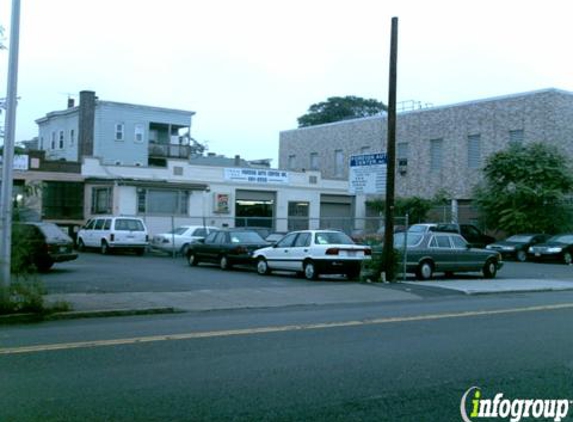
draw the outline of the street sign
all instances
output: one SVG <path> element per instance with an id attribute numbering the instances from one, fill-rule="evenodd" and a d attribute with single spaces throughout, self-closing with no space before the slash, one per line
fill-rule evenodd
<path id="1" fill-rule="evenodd" d="M 385 194 L 386 190 L 387 164 L 387 153 L 376 153 L 374 154 L 354 155 L 350 157 L 349 176 L 349 192 L 352 194 Z"/>

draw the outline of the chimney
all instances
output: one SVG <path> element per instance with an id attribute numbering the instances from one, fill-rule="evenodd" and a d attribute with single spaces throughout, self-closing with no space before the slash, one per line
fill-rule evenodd
<path id="1" fill-rule="evenodd" d="M 95 113 L 96 97 L 94 91 L 81 91 L 80 94 L 78 128 L 78 161 L 81 161 L 84 156 L 93 156 L 94 142 L 94 133 Z"/>
<path id="2" fill-rule="evenodd" d="M 75 106 L 75 102 L 73 98 L 69 97 L 68 98 L 67 103 L 67 107 L 69 108 L 73 108 Z"/>
<path id="3" fill-rule="evenodd" d="M 240 167 L 241 165 L 241 159 L 240 155 L 235 155 L 234 162 L 234 166 L 236 167 Z"/>

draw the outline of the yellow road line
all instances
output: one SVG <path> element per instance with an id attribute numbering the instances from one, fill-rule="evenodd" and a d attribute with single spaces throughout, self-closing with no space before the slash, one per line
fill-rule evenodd
<path id="1" fill-rule="evenodd" d="M 7 355 L 40 352 L 111 346 L 127 345 L 166 341 L 185 340 L 247 335 L 300 331 L 359 326 L 363 326 L 416 321 L 426 321 L 446 319 L 521 313 L 569 309 L 573 308 L 573 303 L 514 308 L 493 310 L 472 311 L 399 317 L 391 317 L 363 320 L 356 320 L 341 322 L 320 323 L 278 326 L 214 331 L 164 335 L 148 336 L 129 338 L 62 343 L 6 348 L 0 348 L 0 355 Z"/>

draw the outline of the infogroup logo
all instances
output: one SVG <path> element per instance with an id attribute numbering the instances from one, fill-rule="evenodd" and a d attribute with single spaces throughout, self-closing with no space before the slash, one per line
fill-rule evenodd
<path id="1" fill-rule="evenodd" d="M 498 393 L 494 395 L 493 399 L 487 399 L 482 397 L 481 389 L 477 386 L 473 386 L 466 391 L 462 397 L 460 405 L 460 410 L 462 418 L 464 422 L 472 422 L 482 418 L 492 418 L 509 419 L 510 422 L 519 422 L 523 419 L 551 419 L 555 422 L 558 422 L 568 415 L 569 408 L 573 401 L 566 399 L 505 399 L 503 393 Z"/>

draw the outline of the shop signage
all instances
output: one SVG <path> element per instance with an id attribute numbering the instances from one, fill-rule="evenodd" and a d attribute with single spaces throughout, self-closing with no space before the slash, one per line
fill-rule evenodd
<path id="1" fill-rule="evenodd" d="M 354 155 L 350 157 L 349 176 L 349 192 L 352 194 L 385 194 L 386 190 L 387 166 L 387 153 L 376 153 L 374 154 Z"/>
<path id="2" fill-rule="evenodd" d="M 29 156 L 27 155 L 14 155 L 13 162 L 13 169 L 16 170 L 26 171 L 29 169 L 28 160 Z M 0 167 L 2 167 L 3 157 L 1 153 L 0 156 Z"/>
<path id="3" fill-rule="evenodd" d="M 269 169 L 253 169 L 231 168 L 224 168 L 224 176 L 225 180 L 236 182 L 242 182 L 260 184 L 280 184 L 287 185 L 289 182 L 289 174 L 285 171 Z"/>

